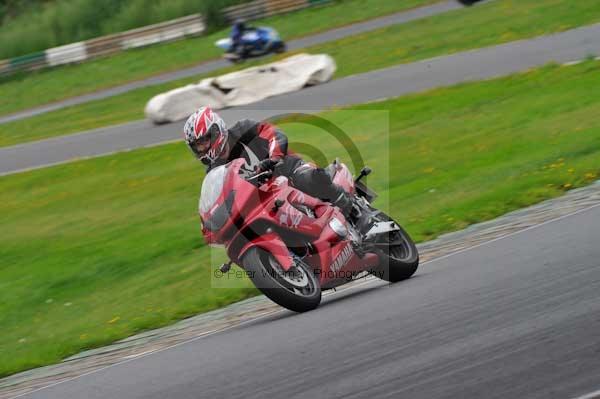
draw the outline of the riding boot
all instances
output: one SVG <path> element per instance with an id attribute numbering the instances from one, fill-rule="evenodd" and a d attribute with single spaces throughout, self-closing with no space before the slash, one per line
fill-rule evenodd
<path id="1" fill-rule="evenodd" d="M 333 205 L 338 207 L 341 211 L 346 219 L 348 219 L 351 217 L 353 209 L 353 199 L 341 186 L 334 185 L 337 192 L 335 198 L 332 202 Z"/>

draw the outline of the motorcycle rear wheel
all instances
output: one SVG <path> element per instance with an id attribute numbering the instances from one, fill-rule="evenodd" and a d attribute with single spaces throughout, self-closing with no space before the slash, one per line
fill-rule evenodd
<path id="1" fill-rule="evenodd" d="M 382 245 L 378 248 L 381 261 L 379 266 L 371 271 L 370 273 L 383 280 L 391 282 L 398 282 L 410 278 L 417 270 L 419 263 L 419 256 L 418 251 L 414 242 L 407 232 L 396 222 L 394 221 L 399 228 L 399 230 L 384 235 L 379 239 L 382 244 L 393 242 L 399 243 L 396 245 Z M 393 221 L 393 219 L 383 212 L 379 212 L 376 218 L 380 221 Z"/>
<path id="2" fill-rule="evenodd" d="M 242 263 L 254 285 L 267 297 L 279 305 L 296 312 L 304 312 L 315 309 L 321 303 L 321 290 L 319 282 L 311 267 L 305 263 L 297 259 L 291 269 L 286 272 L 270 253 L 259 248 L 251 248 L 244 256 Z"/>
<path id="3" fill-rule="evenodd" d="M 285 53 L 287 50 L 287 45 L 283 42 L 279 42 L 281 43 L 276 44 L 273 49 L 272 51 L 279 54 L 281 53 Z"/>

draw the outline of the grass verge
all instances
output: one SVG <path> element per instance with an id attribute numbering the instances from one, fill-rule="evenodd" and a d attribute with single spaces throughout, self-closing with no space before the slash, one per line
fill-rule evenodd
<path id="1" fill-rule="evenodd" d="M 94 60 L 80 64 L 59 67 L 9 78 L 0 84 L 0 115 L 10 113 L 74 96 L 148 77 L 157 74 L 192 66 L 204 61 L 219 57 L 223 52 L 214 45 L 215 39 L 228 36 L 228 29 L 206 36 L 127 51 L 107 58 Z M 286 40 L 408 9 L 435 2 L 441 0 L 370 0 L 369 7 L 365 7 L 363 0 L 346 0 L 319 7 L 311 8 L 288 14 L 276 16 L 253 22 L 256 25 L 268 25 L 277 28 Z"/>
<path id="2" fill-rule="evenodd" d="M 563 0 L 498 0 L 475 7 L 455 11 L 406 24 L 393 26 L 371 33 L 354 36 L 307 49 L 310 53 L 328 53 L 334 56 L 338 65 L 337 78 L 411 61 L 510 41 L 568 29 L 600 20 L 600 8 L 588 2 L 571 2 Z M 143 118 L 143 109 L 149 98 L 161 92 L 186 84 L 197 81 L 199 76 L 133 91 L 119 96 L 80 105 L 11 123 L 0 125 L 0 146 L 4 146 L 82 131 Z M 258 64 L 254 62 L 242 66 L 232 67 L 210 74 L 214 75 Z"/>
<path id="3" fill-rule="evenodd" d="M 170 144 L 8 176 L 0 178 L 0 212 L 3 216 L 3 227 L 0 231 L 0 323 L 4 335 L 0 343 L 0 376 L 57 361 L 80 350 L 102 345 L 147 328 L 152 328 L 256 294 L 245 281 L 236 289 L 210 289 L 211 264 L 208 249 L 201 242 L 195 208 L 202 172 L 183 144 Z M 550 66 L 504 78 L 455 86 L 382 102 L 353 107 L 351 118 L 345 110 L 329 111 L 323 115 L 349 133 L 374 171 L 369 183 L 389 200 L 389 210 L 420 241 L 527 206 L 596 180 L 600 171 L 600 114 L 599 64 L 592 61 L 569 67 Z M 321 130 L 290 122 L 284 126 L 292 142 L 308 143 L 324 151 L 342 154 L 335 143 L 324 140 Z M 389 110 L 389 143 L 387 139 L 388 119 L 372 119 L 370 111 Z M 387 166 L 380 152 L 387 144 L 393 162 Z"/>

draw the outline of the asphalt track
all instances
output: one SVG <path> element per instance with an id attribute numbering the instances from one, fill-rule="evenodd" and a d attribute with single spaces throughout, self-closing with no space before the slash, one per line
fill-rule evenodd
<path id="1" fill-rule="evenodd" d="M 248 107 L 232 108 L 220 112 L 229 123 L 244 118 L 262 119 L 290 111 L 318 111 L 329 107 L 354 104 L 388 98 L 467 81 L 484 79 L 514 73 L 551 62 L 565 62 L 582 59 L 592 54 L 600 54 L 600 23 L 561 33 L 474 50 L 403 65 L 352 76 L 300 91 L 267 99 Z M 0 175 L 52 165 L 84 157 L 90 157 L 157 144 L 180 139 L 182 122 L 156 126 L 143 120 L 87 132 L 9 147 L 0 148 Z"/>
<path id="2" fill-rule="evenodd" d="M 600 322 L 600 207 L 594 207 L 425 264 L 412 279 L 391 286 L 375 280 L 356 288 L 329 296 L 316 311 L 300 314 L 283 311 L 225 331 L 204 337 L 41 390 L 25 397 L 52 399 L 87 398 L 151 399 L 156 398 L 409 398 L 413 399 L 460 398 L 562 398 L 591 398 L 600 393 Z"/>
<path id="3" fill-rule="evenodd" d="M 140 88 L 160 84 L 179 79 L 185 78 L 210 72 L 231 65 L 228 61 L 220 59 L 205 62 L 196 66 L 158 75 L 145 79 L 88 94 L 74 97 L 47 105 L 41 106 L 4 116 L 0 116 L 0 124 L 22 119 L 95 100 L 106 98 L 121 94 Z M 362 33 L 392 25 L 401 24 L 464 7 L 454 0 L 447 0 L 442 2 L 409 10 L 347 26 L 289 41 L 287 45 L 290 50 L 296 50 Z"/>

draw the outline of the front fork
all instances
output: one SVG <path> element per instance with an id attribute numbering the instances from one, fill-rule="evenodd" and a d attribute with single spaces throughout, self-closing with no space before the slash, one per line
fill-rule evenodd
<path id="1" fill-rule="evenodd" d="M 222 264 L 219 268 L 220 271 L 224 274 L 228 273 L 230 269 L 233 262 L 231 260 L 227 262 Z"/>

